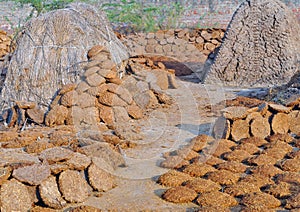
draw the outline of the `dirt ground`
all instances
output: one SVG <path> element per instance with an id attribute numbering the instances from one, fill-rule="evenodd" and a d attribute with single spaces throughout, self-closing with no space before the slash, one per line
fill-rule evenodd
<path id="1" fill-rule="evenodd" d="M 158 176 L 170 170 L 159 167 L 159 163 L 163 160 L 162 154 L 176 149 L 185 144 L 198 134 L 210 134 L 216 117 L 214 113 L 207 111 L 205 106 L 214 104 L 225 99 L 230 99 L 236 96 L 235 92 L 229 89 L 208 87 L 194 82 L 196 79 L 196 75 L 183 78 L 177 78 L 180 88 L 176 89 L 171 89 L 166 92 L 175 99 L 175 103 L 169 108 L 163 108 L 151 112 L 148 119 L 144 119 L 139 121 L 142 131 L 145 136 L 143 140 L 138 141 L 137 147 L 129 149 L 123 150 L 123 156 L 125 157 L 127 167 L 120 168 L 113 174 L 118 176 L 118 186 L 115 188 L 105 193 L 100 197 L 90 197 L 84 204 L 100 208 L 105 211 L 107 210 L 126 211 L 141 211 L 145 210 L 152 211 L 192 211 L 199 206 L 193 203 L 187 204 L 175 204 L 162 200 L 160 196 L 167 188 L 156 183 Z"/>

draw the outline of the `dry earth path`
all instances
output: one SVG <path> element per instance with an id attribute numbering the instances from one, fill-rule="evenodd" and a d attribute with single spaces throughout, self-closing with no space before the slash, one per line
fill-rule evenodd
<path id="1" fill-rule="evenodd" d="M 166 91 L 175 99 L 175 104 L 169 108 L 161 108 L 150 113 L 149 118 L 140 121 L 141 130 L 145 137 L 143 140 L 137 141 L 138 147 L 122 151 L 126 159 L 126 167 L 120 168 L 114 173 L 118 178 L 118 186 L 100 197 L 91 197 L 84 203 L 105 210 L 114 209 L 118 211 L 140 211 L 145 210 L 168 211 L 180 211 L 193 210 L 197 205 L 192 203 L 188 204 L 175 204 L 167 202 L 159 197 L 166 188 L 161 186 L 155 182 L 158 176 L 169 170 L 159 167 L 159 163 L 163 160 L 162 153 L 177 149 L 181 146 L 186 144 L 192 138 L 201 133 L 209 134 L 211 130 L 215 117 L 213 113 L 207 111 L 206 106 L 212 105 L 227 98 L 231 98 L 235 95 L 220 88 L 207 87 L 197 83 L 193 83 L 193 79 L 185 80 L 179 80 L 180 88 Z"/>

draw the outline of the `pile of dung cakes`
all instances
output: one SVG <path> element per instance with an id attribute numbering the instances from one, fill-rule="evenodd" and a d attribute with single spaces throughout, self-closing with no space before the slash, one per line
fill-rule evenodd
<path id="1" fill-rule="evenodd" d="M 147 109 L 155 108 L 161 105 L 166 105 L 172 103 L 171 97 L 168 96 L 162 91 L 173 86 L 175 82 L 174 75 L 174 71 L 168 70 L 161 64 L 155 65 L 151 60 L 147 59 L 133 58 L 126 61 L 119 67 L 113 62 L 108 51 L 101 46 L 96 46 L 87 53 L 90 61 L 85 68 L 85 72 L 81 82 L 77 84 L 69 84 L 62 88 L 51 104 L 51 108 L 45 118 L 45 124 L 49 126 L 65 124 L 70 125 L 93 125 L 95 126 L 101 122 L 109 126 L 125 123 L 132 119 L 139 119 L 143 117 L 144 113 Z"/>
<path id="2" fill-rule="evenodd" d="M 166 69 L 162 63 L 155 63 L 147 58 L 132 58 L 125 62 L 119 67 L 112 61 L 110 53 L 103 46 L 94 46 L 88 53 L 89 61 L 85 67 L 85 71 L 80 82 L 63 86 L 57 93 L 50 106 L 50 110 L 46 114 L 38 105 L 33 102 L 16 102 L 15 106 L 8 110 L 2 117 L 9 127 L 17 125 L 21 126 L 29 120 L 34 123 L 50 126 L 60 125 L 91 126 L 98 127 L 99 124 L 111 127 L 124 123 L 128 123 L 129 120 L 143 118 L 146 111 L 158 107 L 172 104 L 172 99 L 164 93 L 164 90 L 177 87 L 175 79 L 174 70 Z"/>
<path id="3" fill-rule="evenodd" d="M 222 118 L 218 119 L 214 129 L 216 138 L 206 135 L 200 135 L 194 138 L 185 146 L 180 149 L 164 154 L 165 159 L 160 165 L 171 170 L 160 176 L 157 182 L 167 188 L 162 195 L 163 199 L 170 202 L 179 203 L 193 202 L 197 211 L 228 211 L 232 210 L 245 211 L 255 211 L 298 210 L 300 205 L 300 113 L 299 100 L 290 103 L 286 106 L 264 103 L 258 107 L 246 108 L 241 106 L 226 108 L 223 112 Z"/>
<path id="4" fill-rule="evenodd" d="M 8 35 L 6 34 L 8 33 L 2 30 L 0 30 L 0 61 L 3 60 L 4 56 L 8 54 L 10 51 L 11 53 L 11 46 L 12 38 Z"/>
<path id="5" fill-rule="evenodd" d="M 131 54 L 134 55 L 152 54 L 161 55 L 176 59 L 181 62 L 190 63 L 199 63 L 203 64 L 206 60 L 209 54 L 215 51 L 221 44 L 222 39 L 224 35 L 225 30 L 221 29 L 171 29 L 173 30 L 160 31 L 153 33 L 149 33 L 145 34 L 141 33 L 129 35 L 124 38 L 123 42 L 130 50 Z"/>
<path id="6" fill-rule="evenodd" d="M 0 136 L 0 200 L 1 211 L 41 211 L 45 210 L 52 211 L 70 209 L 76 204 L 82 205 L 84 201 L 91 197 L 105 195 L 105 192 L 117 187 L 116 178 L 113 174 L 114 170 L 126 164 L 121 154 L 113 149 L 110 144 L 103 142 L 98 142 L 91 145 L 81 146 L 80 141 L 73 129 L 67 126 L 53 128 L 37 127 L 20 132 L 17 132 L 13 130 L 1 131 Z"/>

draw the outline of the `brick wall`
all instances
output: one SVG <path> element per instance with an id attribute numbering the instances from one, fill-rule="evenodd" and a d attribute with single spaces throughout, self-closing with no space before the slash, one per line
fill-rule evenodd
<path id="1" fill-rule="evenodd" d="M 180 2 L 186 8 L 180 24 L 184 26 L 195 27 L 218 27 L 225 28 L 229 22 L 234 12 L 241 2 L 245 0 L 192 0 L 188 1 L 182 0 L 173 1 L 169 0 L 136 0 L 147 4 L 147 3 L 151 4 L 155 3 L 156 5 L 167 4 L 171 4 L 175 2 Z M 30 13 L 31 9 L 29 6 L 22 8 L 12 2 L 6 1 L 5 2 L 0 0 L 0 28 L 3 28 L 7 30 L 12 28 L 13 25 L 15 27 L 24 22 Z M 300 22 L 300 0 L 282 0 L 294 13 Z M 108 0 L 104 1 L 101 1 L 101 3 L 106 2 L 118 2 L 118 0 Z M 90 0 L 93 2 L 100 2 L 98 1 Z M 98 7 L 100 3 L 95 3 Z"/>

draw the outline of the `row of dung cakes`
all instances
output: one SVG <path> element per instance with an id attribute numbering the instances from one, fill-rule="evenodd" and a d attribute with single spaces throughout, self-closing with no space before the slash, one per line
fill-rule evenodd
<path id="1" fill-rule="evenodd" d="M 271 103 L 265 103 L 258 106 L 250 109 L 246 107 L 228 107 L 222 111 L 222 116 L 217 119 L 214 129 L 214 134 L 216 138 L 222 138 L 227 139 L 229 138 L 235 141 L 238 141 L 242 139 L 251 137 L 252 136 L 260 138 L 265 138 L 271 135 L 276 134 L 282 134 L 291 133 L 297 136 L 300 136 L 300 114 L 299 107 L 300 99 L 287 104 L 287 106 L 279 105 Z"/>
<path id="2" fill-rule="evenodd" d="M 164 153 L 164 159 L 159 166 L 172 169 L 158 177 L 157 182 L 166 188 L 161 197 L 167 201 L 175 203 L 185 203 L 192 202 L 200 206 L 199 211 L 229 211 L 233 210 L 244 211 L 269 211 L 282 210 L 297 211 L 300 203 L 299 185 L 300 181 L 300 114 L 299 99 L 284 106 L 271 103 L 264 103 L 244 101 L 244 103 L 257 104 L 258 106 L 250 107 L 237 102 L 244 99 L 232 100 L 240 106 L 231 106 L 222 111 L 223 115 L 217 122 L 214 128 L 214 137 L 202 134 L 195 137 L 186 145 L 174 151 Z"/>
<path id="3" fill-rule="evenodd" d="M 61 211 L 67 208 L 70 210 L 75 205 L 80 204 L 89 198 L 94 196 L 105 195 L 105 192 L 118 186 L 113 171 L 119 166 L 124 166 L 125 162 L 121 154 L 112 149 L 111 145 L 100 141 L 94 144 L 86 146 L 79 146 L 79 140 L 72 129 L 67 127 L 49 130 L 39 127 L 34 129 L 28 130 L 18 133 L 12 130 L 8 131 L 2 131 L 0 134 L 1 139 L 0 144 L 5 144 L 0 150 L 0 197 L 1 211 Z M 28 143 L 23 149 L 5 146 L 6 143 L 17 144 L 20 141 Z M 7 142 L 3 142 L 6 138 Z"/>
<path id="4" fill-rule="evenodd" d="M 212 52 L 218 47 L 219 47 L 224 36 L 225 30 L 223 29 L 172 29 L 170 30 L 160 31 L 153 33 L 143 33 L 133 34 L 126 36 L 124 40 L 124 44 L 131 50 L 131 55 L 154 54 L 158 54 L 166 56 L 173 57 L 182 62 L 188 62 L 192 61 L 204 63 L 206 60 L 208 55 Z"/>
<path id="5" fill-rule="evenodd" d="M 173 30 L 160 31 L 153 33 L 139 33 L 135 35 L 133 34 L 129 35 L 124 39 L 124 43 L 128 46 L 131 51 L 131 55 L 141 55 L 146 53 L 157 54 L 162 54 L 166 56 L 175 57 L 182 62 L 195 61 L 205 62 L 208 55 L 220 46 L 223 36 L 224 38 L 225 29 L 171 29 Z M 11 39 L 6 32 L 1 30 L 0 33 L 0 59 L 4 56 L 9 52 L 11 52 Z"/>

